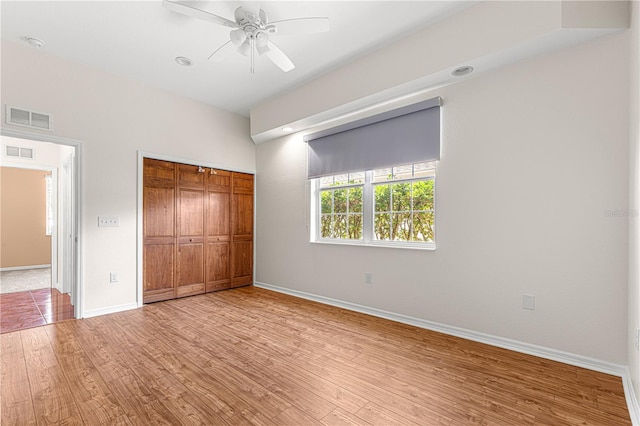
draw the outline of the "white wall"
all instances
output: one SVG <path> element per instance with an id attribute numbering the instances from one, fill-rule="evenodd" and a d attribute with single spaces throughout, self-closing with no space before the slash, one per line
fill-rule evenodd
<path id="1" fill-rule="evenodd" d="M 636 396 L 640 398 L 640 355 L 635 346 L 635 329 L 640 326 L 640 226 L 638 222 L 640 205 L 640 2 L 634 0 L 632 7 L 630 56 L 631 60 L 630 73 L 630 131 L 629 212 L 629 284 L 628 307 L 629 311 L 628 336 L 628 364 Z"/>
<path id="2" fill-rule="evenodd" d="M 311 244 L 308 237 L 308 197 L 305 165 L 306 147 L 297 134 L 257 146 L 257 282 L 301 291 L 615 363 L 626 365 L 627 323 L 627 218 L 607 217 L 606 210 L 626 210 L 628 192 L 629 66 L 628 33 L 617 33 L 592 42 L 506 67 L 427 94 L 443 96 L 443 150 L 437 178 L 437 251 L 432 251 Z M 528 311 L 521 308 L 523 292 L 536 295 L 536 311 Z M 373 286 L 364 285 L 364 272 L 373 273 Z"/>
<path id="3" fill-rule="evenodd" d="M 54 130 L 51 135 L 83 141 L 82 203 L 84 248 L 83 253 L 84 312 L 97 312 L 136 303 L 136 204 L 137 150 L 222 165 L 232 169 L 255 170 L 255 147 L 249 136 L 248 119 L 203 104 L 61 59 L 50 56 L 45 52 L 2 41 L 1 103 L 52 114 Z M 97 216 L 119 216 L 120 228 L 97 228 Z M 109 271 L 119 272 L 121 282 L 109 285 Z"/>

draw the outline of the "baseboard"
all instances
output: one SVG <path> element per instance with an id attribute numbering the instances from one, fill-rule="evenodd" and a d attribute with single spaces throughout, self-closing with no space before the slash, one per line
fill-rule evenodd
<path id="1" fill-rule="evenodd" d="M 53 265 L 49 264 L 43 264 L 41 265 L 32 265 L 24 266 L 10 267 L 0 268 L 0 272 L 11 271 L 23 270 L 34 269 L 40 269 L 49 268 Z"/>
<path id="2" fill-rule="evenodd" d="M 128 303 L 130 304 L 119 305 L 102 308 L 85 310 L 82 314 L 81 318 L 88 318 L 103 315 L 125 311 L 138 308 L 138 303 Z"/>
<path id="3" fill-rule="evenodd" d="M 636 426 L 640 426 L 640 408 L 633 386 L 629 369 L 626 366 L 624 373 L 622 377 L 623 384 L 626 401 L 632 423 L 632 425 Z"/>
<path id="4" fill-rule="evenodd" d="M 391 320 L 442 333 L 522 353 L 531 355 L 620 377 L 624 377 L 626 366 L 536 345 L 453 326 L 404 315 L 317 295 L 268 284 L 255 281 L 254 286 L 322 303 Z"/>

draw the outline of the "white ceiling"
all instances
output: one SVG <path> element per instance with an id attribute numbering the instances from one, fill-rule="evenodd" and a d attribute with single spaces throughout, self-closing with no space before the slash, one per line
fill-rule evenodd
<path id="1" fill-rule="evenodd" d="M 231 49 L 226 50 L 222 61 L 207 61 L 209 55 L 228 40 L 229 29 L 215 24 L 184 16 L 165 9 L 160 1 L 3 1 L 1 5 L 1 35 L 3 39 L 26 44 L 25 36 L 35 37 L 44 40 L 43 52 L 164 89 L 220 108 L 247 116 L 253 106 L 277 94 L 295 87 L 343 64 L 447 17 L 476 2 L 469 1 L 262 1 L 261 6 L 267 13 L 269 21 L 303 17 L 328 16 L 331 29 L 328 33 L 297 36 L 273 36 L 272 40 L 288 55 L 297 67 L 286 74 L 265 58 L 256 57 L 255 74 L 250 74 L 250 60 Z M 234 9 L 244 3 L 237 1 L 188 2 L 197 7 L 232 20 Z M 181 67 L 174 60 L 178 55 L 192 59 L 193 67 Z"/>

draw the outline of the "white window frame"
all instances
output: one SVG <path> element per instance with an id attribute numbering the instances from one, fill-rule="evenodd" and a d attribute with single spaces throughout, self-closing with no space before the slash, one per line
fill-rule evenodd
<path id="1" fill-rule="evenodd" d="M 320 238 L 321 220 L 322 213 L 321 209 L 320 192 L 328 187 L 321 188 L 320 178 L 310 180 L 311 190 L 310 210 L 311 214 L 310 233 L 310 243 L 381 247 L 385 247 L 428 250 L 436 250 L 436 244 L 437 220 L 436 209 L 436 190 L 437 161 L 434 170 L 434 176 L 428 177 L 415 177 L 377 182 L 373 182 L 373 170 L 365 171 L 365 179 L 364 184 L 347 184 L 334 187 L 339 190 L 363 185 L 363 238 L 359 240 L 328 238 Z M 375 239 L 373 222 L 374 218 L 374 185 L 380 185 L 417 181 L 434 180 L 434 242 L 400 241 L 379 240 Z"/>

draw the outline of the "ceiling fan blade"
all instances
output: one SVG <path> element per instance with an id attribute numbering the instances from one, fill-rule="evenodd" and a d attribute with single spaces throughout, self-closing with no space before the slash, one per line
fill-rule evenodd
<path id="1" fill-rule="evenodd" d="M 228 19 L 219 16 L 191 6 L 185 3 L 181 3 L 171 0 L 163 0 L 163 6 L 168 9 L 175 12 L 191 17 L 204 20 L 232 28 L 239 28 L 237 23 Z"/>
<path id="2" fill-rule="evenodd" d="M 221 55 L 220 54 L 223 49 L 224 48 L 231 43 L 231 39 L 222 45 L 213 52 L 208 58 L 208 60 L 213 60 L 211 59 L 215 57 L 214 62 L 221 62 L 223 59 Z"/>
<path id="3" fill-rule="evenodd" d="M 285 72 L 288 72 L 295 68 L 295 66 L 282 50 L 276 46 L 273 42 L 269 41 L 267 43 L 269 50 L 265 52 L 266 55 L 271 61 Z"/>
<path id="4" fill-rule="evenodd" d="M 325 17 L 311 17 L 307 18 L 297 18 L 271 22 L 269 23 L 269 27 L 274 26 L 275 28 L 274 34 L 281 35 L 288 35 L 309 34 L 329 31 L 330 28 L 329 23 L 329 18 Z"/>

